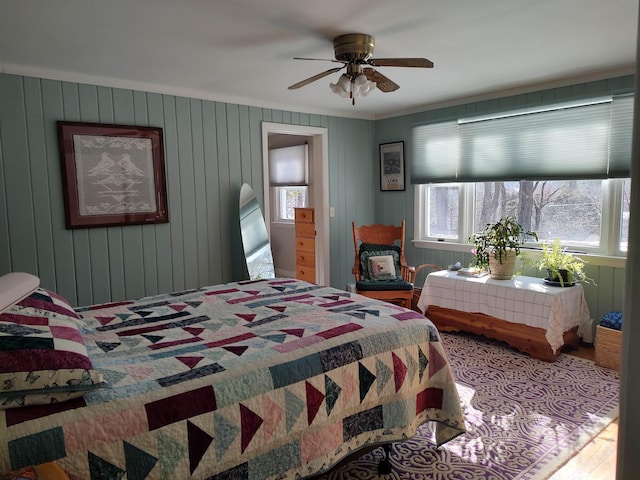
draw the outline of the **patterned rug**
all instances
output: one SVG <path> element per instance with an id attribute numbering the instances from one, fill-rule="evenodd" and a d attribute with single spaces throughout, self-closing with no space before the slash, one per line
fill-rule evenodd
<path id="1" fill-rule="evenodd" d="M 385 453 L 379 448 L 322 478 L 331 480 L 404 479 L 470 480 L 475 479 L 508 480 L 540 480 L 548 477 L 618 416 L 619 372 L 595 366 L 591 361 L 563 354 L 553 363 L 540 361 L 518 352 L 502 343 L 471 335 L 441 333 L 457 383 L 465 414 L 467 433 L 436 450 L 433 439 L 433 432 L 429 425 L 421 426 L 416 437 L 393 446 L 391 452 L 392 474 L 378 475 L 377 468 Z"/>

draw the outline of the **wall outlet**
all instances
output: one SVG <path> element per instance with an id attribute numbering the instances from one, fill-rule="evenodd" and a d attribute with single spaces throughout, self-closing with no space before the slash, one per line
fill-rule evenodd
<path id="1" fill-rule="evenodd" d="M 335 217 L 335 209 L 334 207 L 330 207 L 329 213 L 331 218 Z"/>

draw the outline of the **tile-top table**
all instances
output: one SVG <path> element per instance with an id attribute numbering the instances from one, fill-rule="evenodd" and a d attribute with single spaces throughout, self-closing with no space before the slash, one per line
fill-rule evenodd
<path id="1" fill-rule="evenodd" d="M 553 361 L 565 345 L 578 345 L 577 331 L 579 326 L 589 323 L 590 314 L 581 283 L 567 288 L 546 285 L 542 278 L 519 276 L 506 280 L 496 280 L 487 275 L 482 277 L 459 276 L 455 271 L 444 270 L 428 274 L 417 305 L 441 331 L 465 331 L 504 341 L 516 348 L 542 360 Z"/>

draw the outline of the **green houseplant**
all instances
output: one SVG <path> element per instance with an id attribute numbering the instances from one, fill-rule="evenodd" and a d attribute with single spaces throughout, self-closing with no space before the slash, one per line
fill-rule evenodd
<path id="1" fill-rule="evenodd" d="M 532 254 L 526 256 L 525 264 L 530 264 L 537 268 L 541 271 L 546 270 L 548 275 L 547 280 L 553 282 L 559 282 L 561 287 L 573 285 L 576 281 L 584 283 L 591 283 L 595 284 L 594 280 L 587 276 L 583 268 L 587 262 L 581 258 L 574 255 L 561 246 L 560 238 L 555 238 L 552 242 L 543 244 L 542 249 L 539 255 Z"/>
<path id="2" fill-rule="evenodd" d="M 506 216 L 496 222 L 487 224 L 482 231 L 471 235 L 468 240 L 473 246 L 473 252 L 475 256 L 475 266 L 480 269 L 489 270 L 492 277 L 499 279 L 509 279 L 514 273 L 516 256 L 520 255 L 521 247 L 528 238 L 539 239 L 536 232 L 526 230 L 514 217 Z M 503 272 L 503 263 L 505 267 Z"/>

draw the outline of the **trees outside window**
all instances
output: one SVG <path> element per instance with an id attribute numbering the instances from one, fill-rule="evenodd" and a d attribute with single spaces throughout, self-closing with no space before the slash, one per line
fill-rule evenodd
<path id="1" fill-rule="evenodd" d="M 524 229 L 538 232 L 541 242 L 560 238 L 563 244 L 589 252 L 610 255 L 620 255 L 626 252 L 629 209 L 630 179 L 609 179 L 605 180 L 535 180 L 420 185 L 417 190 L 420 196 L 418 226 L 422 226 L 421 236 L 415 240 L 435 240 L 442 239 L 465 243 L 469 235 L 483 229 L 486 225 L 506 216 L 516 217 Z"/>

